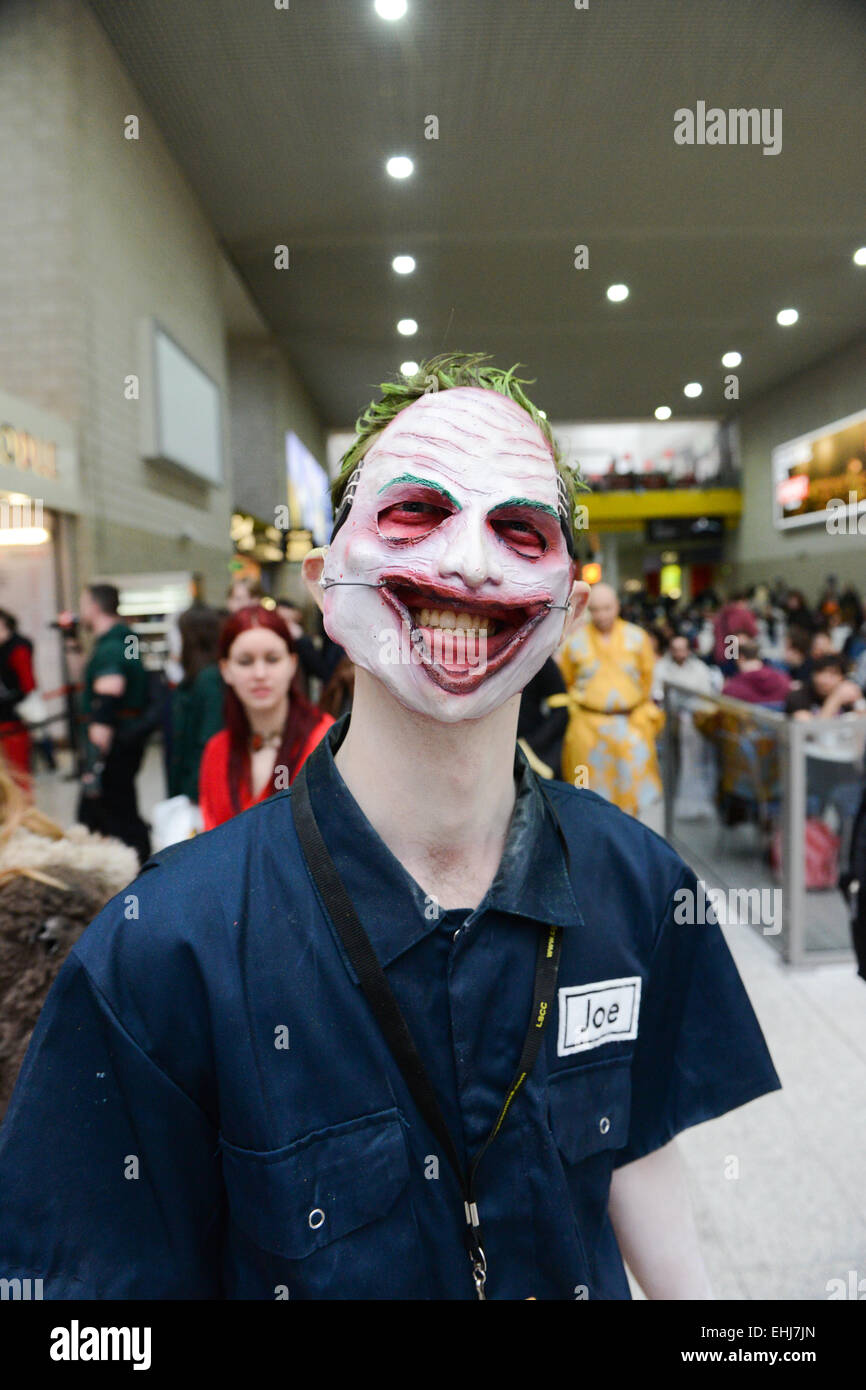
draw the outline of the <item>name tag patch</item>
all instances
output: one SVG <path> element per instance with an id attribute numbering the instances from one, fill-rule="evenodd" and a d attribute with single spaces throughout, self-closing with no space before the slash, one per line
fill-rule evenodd
<path id="1" fill-rule="evenodd" d="M 641 983 L 641 976 L 620 978 L 592 984 L 559 988 L 558 993 L 559 1013 L 558 1056 L 565 1056 L 610 1042 L 637 1038 Z"/>

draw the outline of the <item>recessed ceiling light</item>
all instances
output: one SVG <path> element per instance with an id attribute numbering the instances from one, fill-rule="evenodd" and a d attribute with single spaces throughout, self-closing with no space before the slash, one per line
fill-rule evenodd
<path id="1" fill-rule="evenodd" d="M 415 166 L 407 154 L 393 154 L 385 166 L 392 179 L 408 179 L 409 175 L 415 172 Z"/>
<path id="2" fill-rule="evenodd" d="M 397 20 L 401 18 L 406 14 L 407 8 L 407 0 L 375 0 L 374 8 L 376 12 L 381 18 L 391 21 Z"/>
<path id="3" fill-rule="evenodd" d="M 742 355 L 738 352 L 734 351 L 732 352 L 727 352 L 722 356 L 721 361 L 723 366 L 729 368 L 734 368 L 740 365 L 742 361 Z"/>
<path id="4" fill-rule="evenodd" d="M 702 391 L 702 385 L 697 382 L 689 382 L 684 388 L 684 394 L 690 398 L 695 398 L 701 395 Z"/>
<path id="5" fill-rule="evenodd" d="M 401 319 L 397 324 L 397 332 L 404 336 L 412 336 L 417 332 L 418 324 L 414 319 L 409 318 Z"/>
<path id="6" fill-rule="evenodd" d="M 778 323 L 782 326 L 788 326 L 792 325 L 798 321 L 799 315 L 797 310 L 793 308 L 787 308 L 780 311 L 776 317 Z"/>
<path id="7" fill-rule="evenodd" d="M 660 406 L 655 409 L 654 414 L 656 419 L 663 421 L 670 419 L 672 412 L 670 406 Z"/>
<path id="8" fill-rule="evenodd" d="M 398 255 L 392 259 L 392 267 L 395 272 L 402 275 L 406 275 L 412 273 L 416 267 L 415 259 L 409 255 Z"/>
<path id="9" fill-rule="evenodd" d="M 400 370 L 404 377 L 411 377 L 418 373 L 419 365 L 416 361 L 408 360 L 401 363 Z"/>
<path id="10" fill-rule="evenodd" d="M 624 284 L 614 284 L 609 286 L 606 292 L 608 299 L 614 302 L 620 302 L 626 299 L 629 294 L 629 288 Z"/>
<path id="11" fill-rule="evenodd" d="M 859 266 L 866 266 L 866 246 L 864 246 L 855 251 L 853 258 L 855 264 Z"/>

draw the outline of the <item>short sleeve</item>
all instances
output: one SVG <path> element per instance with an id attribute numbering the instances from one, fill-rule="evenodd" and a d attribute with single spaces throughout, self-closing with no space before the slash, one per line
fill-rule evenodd
<path id="1" fill-rule="evenodd" d="M 208 1299 L 221 1297 L 219 1272 L 222 1231 L 222 1191 L 216 1131 L 197 1105 L 168 1077 L 128 1034 L 73 953 L 60 972 L 39 1019 L 0 1134 L 0 1267 L 7 1278 L 42 1279 L 45 1299 Z"/>
<path id="2" fill-rule="evenodd" d="M 637 1040 L 632 1065 L 632 1100 L 628 1144 L 616 1154 L 616 1167 L 628 1163 L 659 1149 L 686 1128 L 719 1116 L 781 1086 L 762 1031 L 719 925 L 704 919 L 714 916 L 704 896 L 703 884 L 686 868 L 671 896 L 657 939 L 640 1004 Z"/>
<path id="3" fill-rule="evenodd" d="M 105 675 L 121 675 L 126 677 L 128 673 L 128 664 L 124 659 L 122 644 L 113 639 L 109 641 L 103 640 L 96 646 L 91 656 L 88 671 L 89 676 L 92 682 Z"/>

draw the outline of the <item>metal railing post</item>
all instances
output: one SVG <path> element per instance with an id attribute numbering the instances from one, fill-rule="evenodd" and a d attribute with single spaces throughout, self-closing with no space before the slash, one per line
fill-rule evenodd
<path id="1" fill-rule="evenodd" d="M 674 827 L 674 808 L 676 789 L 673 718 L 674 718 L 673 703 L 670 686 L 666 681 L 663 690 L 665 719 L 664 738 L 663 799 L 664 819 L 664 838 L 670 841 Z"/>
<path id="2" fill-rule="evenodd" d="M 790 719 L 785 726 L 784 745 L 782 837 L 784 957 L 789 964 L 796 966 L 804 963 L 806 951 L 805 934 L 806 914 L 805 864 L 806 787 L 805 726 L 799 720 Z"/>

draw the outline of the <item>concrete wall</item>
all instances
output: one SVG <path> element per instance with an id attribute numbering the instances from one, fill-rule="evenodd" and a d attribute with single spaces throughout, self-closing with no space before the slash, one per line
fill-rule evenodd
<path id="1" fill-rule="evenodd" d="M 85 324 L 80 267 L 74 230 L 72 191 L 75 172 L 69 158 L 69 128 L 79 110 L 71 80 L 72 36 L 69 7 L 45 2 L 40 8 L 24 0 L 9 0 L 0 10 L 0 179 L 4 192 L 4 213 L 0 221 L 0 388 L 72 423 L 78 419 L 83 388 Z"/>
<path id="2" fill-rule="evenodd" d="M 0 237 L 0 387 L 68 420 L 78 430 L 83 510 L 77 526 L 77 584 L 95 572 L 191 567 L 203 571 L 209 599 L 218 599 L 227 584 L 232 502 L 231 453 L 228 441 L 228 371 L 220 287 L 222 253 L 202 211 L 139 96 L 89 9 L 79 0 L 10 0 L 0 8 L 0 173 L 6 194 Z M 191 480 L 170 480 L 139 456 L 139 403 L 124 398 L 124 376 L 140 372 L 138 325 L 145 315 L 154 315 L 222 389 L 226 428 L 225 485 L 214 489 Z M 124 119 L 132 113 L 140 118 L 140 139 L 124 139 Z"/>
<path id="3" fill-rule="evenodd" d="M 744 510 L 734 557 L 737 582 L 751 583 L 781 575 L 791 586 L 801 588 L 812 601 L 818 596 L 828 572 L 866 591 L 866 537 L 859 535 L 830 535 L 822 523 L 781 531 L 773 527 L 771 463 L 771 450 L 777 445 L 846 416 L 866 410 L 866 338 L 784 384 L 740 414 Z"/>
<path id="4" fill-rule="evenodd" d="M 231 428 L 236 505 L 264 520 L 274 522 L 274 508 L 287 502 L 285 434 L 292 430 L 324 467 L 326 450 L 325 436 L 313 406 L 282 351 L 271 338 L 232 336 L 229 340 Z"/>

